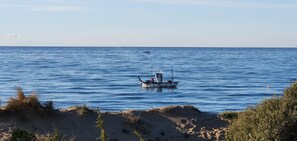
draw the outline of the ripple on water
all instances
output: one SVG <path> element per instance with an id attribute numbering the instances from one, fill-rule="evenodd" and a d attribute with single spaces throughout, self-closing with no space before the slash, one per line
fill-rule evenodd
<path id="1" fill-rule="evenodd" d="M 254 105 L 259 102 L 264 98 L 268 98 L 274 96 L 281 96 L 284 88 L 289 86 L 292 79 L 296 79 L 297 70 L 295 69 L 297 65 L 297 49 L 281 49 L 221 48 L 29 48 L 16 48 L 0 47 L 0 58 L 1 62 L 0 69 L 0 99 L 5 103 L 11 96 L 15 96 L 15 86 L 21 86 L 27 95 L 33 90 L 36 90 L 41 100 L 53 100 L 57 107 L 64 107 L 81 104 L 86 104 L 92 107 L 98 107 L 106 111 L 115 111 L 127 109 L 150 109 L 148 108 L 167 105 L 190 104 L 195 106 L 204 111 L 217 112 L 221 112 L 225 110 L 243 110 L 247 106 Z M 181 81 L 177 89 L 146 89 L 139 87 L 137 75 L 151 75 L 151 70 L 164 73 L 164 80 L 171 79 L 170 67 L 173 65 L 175 80 Z M 142 54 L 143 50 L 151 50 L 151 55 Z"/>

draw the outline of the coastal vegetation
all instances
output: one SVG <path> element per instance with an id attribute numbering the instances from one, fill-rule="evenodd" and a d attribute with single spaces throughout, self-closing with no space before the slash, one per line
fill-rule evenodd
<path id="1" fill-rule="evenodd" d="M 57 112 L 58 110 L 54 108 L 54 105 L 52 101 L 50 101 L 40 102 L 36 93 L 34 92 L 27 96 L 24 93 L 21 87 L 16 87 L 17 93 L 16 98 L 11 97 L 8 101 L 6 106 L 0 109 L 0 116 L 6 115 L 10 115 L 21 116 L 20 120 L 24 121 L 28 120 L 25 115 L 29 113 L 33 115 L 36 114 L 40 116 L 54 116 Z M 33 132 L 29 132 L 29 131 L 23 129 L 17 128 L 18 129 L 14 129 L 11 135 L 10 141 L 33 141 L 37 140 L 52 141 L 70 141 L 75 139 L 66 139 L 66 135 L 63 135 L 58 129 L 54 129 L 53 132 L 49 133 L 45 136 L 44 137 L 40 137 Z"/>
<path id="2" fill-rule="evenodd" d="M 54 115 L 57 110 L 55 109 L 52 101 L 48 101 L 41 103 L 38 98 L 36 93 L 34 92 L 32 92 L 29 96 L 25 96 L 25 95 L 21 87 L 16 87 L 17 93 L 17 97 L 15 98 L 11 97 L 8 102 L 3 111 L 8 113 L 11 112 L 16 112 L 20 113 L 20 114 L 29 110 L 31 110 L 41 115 Z"/>
<path id="3" fill-rule="evenodd" d="M 43 139 L 46 141 L 69 141 L 65 139 L 67 138 L 66 137 L 66 135 L 63 135 L 58 129 L 54 129 L 52 133 L 47 134 L 45 138 Z M 69 140 L 70 141 L 74 141 L 76 139 L 69 139 Z"/>
<path id="4" fill-rule="evenodd" d="M 231 121 L 238 118 L 238 112 L 226 111 L 227 112 L 220 113 L 219 116 L 220 117 L 225 120 Z"/>
<path id="5" fill-rule="evenodd" d="M 96 125 L 99 129 L 100 131 L 99 136 L 100 137 L 96 139 L 99 141 L 107 141 L 108 139 L 107 135 L 106 134 L 106 130 L 105 132 L 103 117 L 99 110 L 98 111 L 98 117 L 96 121 L 96 124 L 98 125 Z"/>
<path id="6" fill-rule="evenodd" d="M 99 110 L 90 109 L 85 105 L 72 108 L 68 108 L 68 115 L 57 109 L 55 109 L 52 101 L 40 102 L 36 93 L 32 92 L 30 95 L 26 96 L 21 88 L 17 86 L 17 96 L 10 98 L 6 105 L 0 109 L 0 117 L 10 119 L 14 116 L 18 116 L 18 123 L 33 123 L 30 114 L 41 118 L 41 120 L 59 118 L 58 121 L 65 117 L 77 116 L 72 123 L 66 125 L 80 126 L 81 119 L 92 117 L 94 120 L 90 122 L 90 126 L 96 126 L 97 140 L 104 141 L 112 140 L 117 141 L 119 136 L 114 137 L 108 129 L 118 130 L 118 134 L 123 134 L 119 137 L 128 136 L 134 140 L 136 139 L 141 141 L 146 140 L 158 140 L 162 139 L 166 140 L 170 134 L 175 134 L 176 140 L 207 140 L 211 139 L 233 141 L 276 140 L 281 140 L 286 141 L 297 140 L 297 82 L 284 90 L 283 96 L 276 96 L 262 101 L 255 106 L 249 107 L 245 110 L 240 112 L 235 112 L 229 111 L 219 114 L 220 118 L 228 122 L 229 126 L 223 122 L 215 120 L 206 128 L 207 121 L 215 118 L 209 114 L 205 114 L 192 106 L 170 106 L 144 111 L 128 111 L 115 114 L 103 113 Z M 61 141 L 76 140 L 75 137 L 70 138 L 63 134 L 63 131 L 58 128 L 47 130 L 47 134 L 40 135 L 37 131 L 37 127 L 32 126 L 33 130 L 30 128 L 23 129 L 19 127 L 14 127 L 9 138 L 12 141 L 22 140 L 23 141 L 32 140 Z M 155 124 L 159 127 L 165 126 L 156 131 Z M 121 127 L 111 127 L 107 125 L 117 125 Z M 170 132 L 176 132 L 179 131 L 180 135 Z M 103 121 L 103 115 L 107 122 Z M 113 120 L 107 118 L 113 116 Z M 95 133 L 93 138 L 96 139 Z M 173 130 L 168 131 L 172 127 Z M 90 119 L 85 120 L 89 122 Z M 114 119 L 120 119 L 117 121 Z M 167 127 L 166 125 L 172 125 Z M 164 123 L 163 125 L 158 125 Z M 213 126 L 215 124 L 219 125 Z"/>
<path id="7" fill-rule="evenodd" d="M 244 111 L 238 113 L 238 117 L 234 120 L 230 124 L 226 139 L 230 141 L 236 140 L 241 141 L 267 140 L 275 140 L 288 141 L 297 140 L 297 83 L 294 83 L 290 88 L 285 89 L 283 97 L 273 97 L 269 99 L 264 100 L 255 106 L 249 107 Z"/>
<path id="8" fill-rule="evenodd" d="M 18 128 L 19 129 L 15 129 L 12 133 L 12 135 L 10 141 L 35 141 L 36 139 L 36 137 L 34 133 L 26 131 L 27 130 L 23 130 Z"/>
<path id="9" fill-rule="evenodd" d="M 144 141 L 143 137 L 141 135 L 138 131 L 134 130 L 133 129 L 133 134 L 137 136 L 139 139 L 139 141 Z"/>
<path id="10" fill-rule="evenodd" d="M 93 110 L 86 106 L 88 105 L 84 104 L 81 106 L 77 106 L 75 107 L 76 109 L 77 114 L 81 116 L 83 116 L 87 114 L 92 112 Z"/>

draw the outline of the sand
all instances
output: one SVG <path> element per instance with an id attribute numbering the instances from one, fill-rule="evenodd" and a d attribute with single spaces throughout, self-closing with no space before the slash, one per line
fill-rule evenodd
<path id="1" fill-rule="evenodd" d="M 109 140 L 114 141 L 139 141 L 140 139 L 132 132 L 135 130 L 147 141 L 189 141 L 212 140 L 222 140 L 224 137 L 224 132 L 229 122 L 222 120 L 215 114 L 202 112 L 191 106 L 168 106 L 142 111 L 131 110 L 119 112 L 101 112 L 103 118 L 106 134 Z M 58 110 L 54 115 L 41 115 L 31 110 L 27 110 L 22 112 L 18 112 L 0 113 L 0 140 L 9 140 L 11 134 L 14 129 L 19 128 L 33 132 L 38 135 L 38 140 L 42 140 L 43 137 L 57 129 L 69 139 L 74 139 L 78 141 L 95 141 L 99 136 L 100 131 L 96 126 L 96 120 L 98 117 L 98 111 L 94 110 L 87 110 L 83 112 L 82 107 L 72 107 Z"/>

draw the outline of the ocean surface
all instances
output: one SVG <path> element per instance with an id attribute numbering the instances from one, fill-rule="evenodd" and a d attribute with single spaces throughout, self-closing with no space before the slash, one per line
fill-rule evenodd
<path id="1" fill-rule="evenodd" d="M 297 49 L 283 48 L 126 48 L 109 48 L 57 47 L 0 47 L 0 95 L 1 105 L 5 104 L 9 98 L 16 95 L 16 86 L 21 86 L 26 94 L 30 94 L 34 90 L 42 101 L 53 100 L 56 108 L 62 108 L 75 105 L 81 105 L 85 104 L 91 107 L 98 107 L 104 111 L 117 111 L 129 109 L 148 109 L 161 106 L 174 105 L 193 105 L 206 112 L 218 112 L 234 110 L 242 110 L 249 106 L 255 105 L 265 98 L 269 98 L 275 95 L 280 97 L 283 93 L 283 90 L 290 85 L 290 80 L 297 78 Z M 143 79 L 150 79 L 144 76 L 150 75 L 151 71 L 156 72 L 163 72 L 164 80 L 171 79 L 171 67 L 173 67 L 175 81 L 181 81 L 176 89 L 147 89 L 140 87 L 137 76 L 141 75 Z M 150 51 L 150 55 L 142 52 L 147 50 Z"/>

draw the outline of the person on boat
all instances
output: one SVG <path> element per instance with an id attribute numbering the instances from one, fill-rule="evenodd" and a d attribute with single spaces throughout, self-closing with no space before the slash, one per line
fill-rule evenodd
<path id="1" fill-rule="evenodd" d="M 155 78 L 151 77 L 151 82 L 154 83 L 154 79 Z"/>

